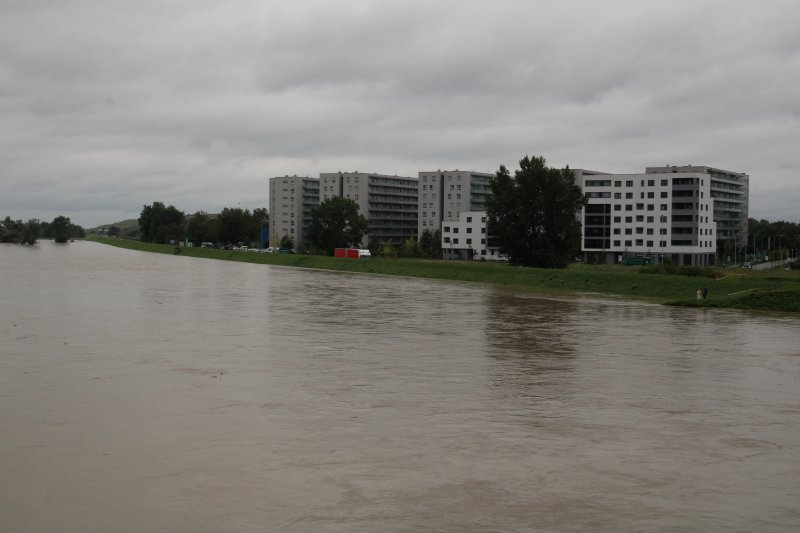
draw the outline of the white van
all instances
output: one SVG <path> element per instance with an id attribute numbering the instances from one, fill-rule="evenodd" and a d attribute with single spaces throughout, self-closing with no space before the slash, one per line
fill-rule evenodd
<path id="1" fill-rule="evenodd" d="M 361 258 L 370 258 L 371 254 L 369 250 L 365 249 L 359 249 L 358 252 L 358 257 Z"/>

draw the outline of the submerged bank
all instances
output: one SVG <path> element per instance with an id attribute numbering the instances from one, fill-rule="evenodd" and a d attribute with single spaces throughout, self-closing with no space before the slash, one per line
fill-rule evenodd
<path id="1" fill-rule="evenodd" d="M 413 259 L 372 258 L 367 260 L 357 260 L 298 254 L 272 254 L 190 247 L 181 249 L 180 255 L 193 257 L 305 268 L 472 282 L 487 283 L 523 289 L 552 290 L 605 294 L 672 305 L 731 308 L 793 312 L 800 312 L 800 272 L 786 272 L 720 271 L 719 279 L 642 273 L 633 267 L 577 265 L 561 270 L 515 267 L 504 264 L 481 262 L 461 262 Z M 95 237 L 88 240 L 128 249 L 157 253 L 174 254 L 174 246 L 145 243 L 130 240 Z M 706 300 L 696 300 L 697 288 L 709 290 Z"/>

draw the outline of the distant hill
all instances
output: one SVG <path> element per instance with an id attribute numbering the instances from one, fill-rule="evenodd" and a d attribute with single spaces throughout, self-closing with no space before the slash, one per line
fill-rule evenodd
<path id="1" fill-rule="evenodd" d="M 86 230 L 87 234 L 96 235 L 107 235 L 109 228 L 114 227 L 119 228 L 121 236 L 134 237 L 138 237 L 139 233 L 139 228 L 138 219 L 129 219 L 121 221 L 103 225 L 92 228 Z"/>

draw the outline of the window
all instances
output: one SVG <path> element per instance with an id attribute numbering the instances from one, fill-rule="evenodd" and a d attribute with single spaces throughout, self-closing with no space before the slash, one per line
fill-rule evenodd
<path id="1" fill-rule="evenodd" d="M 619 235 L 621 230 L 619 229 L 621 228 L 614 228 L 613 233 L 615 235 Z"/>
<path id="2" fill-rule="evenodd" d="M 614 193 L 614 198 L 617 199 L 621 199 L 621 193 Z"/>
<path id="3" fill-rule="evenodd" d="M 632 193 L 628 192 L 630 193 L 626 193 L 626 199 L 633 199 L 633 193 Z"/>
<path id="4" fill-rule="evenodd" d="M 443 241 L 444 243 L 448 243 L 449 245 L 450 241 L 450 237 L 443 237 Z"/>
<path id="5" fill-rule="evenodd" d="M 637 203 L 636 205 L 636 209 L 639 210 L 643 210 L 644 208 L 644 204 L 642 203 Z"/>
<path id="6" fill-rule="evenodd" d="M 644 232 L 644 228 L 642 227 L 636 227 L 636 234 L 643 234 Z"/>
<path id="7" fill-rule="evenodd" d="M 620 246 L 620 241 L 618 240 L 614 240 L 613 242 L 613 246 L 618 247 Z"/>
<path id="8" fill-rule="evenodd" d="M 654 204 L 647 204 L 647 210 L 650 211 L 654 211 Z"/>
<path id="9" fill-rule="evenodd" d="M 614 220 L 615 223 L 620 223 L 621 221 L 621 217 L 619 216 L 615 216 L 613 220 Z"/>
<path id="10" fill-rule="evenodd" d="M 660 216 L 660 222 L 662 223 L 664 223 L 668 222 L 668 217 L 664 215 Z"/>
<path id="11" fill-rule="evenodd" d="M 454 235 L 455 233 L 459 233 L 459 228 L 457 227 L 453 227 L 452 233 L 453 231 Z"/>
<path id="12" fill-rule="evenodd" d="M 660 193 L 660 197 L 663 198 L 668 198 L 668 193 L 667 191 L 663 191 Z"/>
<path id="13" fill-rule="evenodd" d="M 654 232 L 653 228 L 647 228 L 646 231 L 647 235 L 653 235 L 654 233 Z"/>
<path id="14" fill-rule="evenodd" d="M 627 235 L 631 235 L 632 233 L 632 229 L 630 228 L 625 228 L 625 234 Z"/>
<path id="15" fill-rule="evenodd" d="M 625 242 L 625 246 L 628 247 L 632 246 L 632 241 L 630 240 L 626 240 Z"/>
<path id="16" fill-rule="evenodd" d="M 472 244 L 472 240 L 471 238 L 467 238 L 466 240 L 466 244 Z"/>
<path id="17" fill-rule="evenodd" d="M 665 211 L 663 210 L 668 210 L 668 204 L 660 204 L 660 210 Z"/>
<path id="18" fill-rule="evenodd" d="M 633 181 L 631 180 L 626 180 L 626 187 L 632 187 L 633 185 Z"/>
<path id="19" fill-rule="evenodd" d="M 633 221 L 633 217 L 629 216 L 626 216 L 625 218 L 625 222 L 628 223 L 632 223 Z"/>
<path id="20" fill-rule="evenodd" d="M 613 206 L 615 211 L 620 211 L 621 209 L 621 205 L 617 204 Z"/>
<path id="21" fill-rule="evenodd" d="M 643 241 L 642 239 L 638 239 L 634 242 L 637 243 L 634 245 L 639 246 L 643 246 Z"/>
<path id="22" fill-rule="evenodd" d="M 467 227 L 466 229 L 466 233 L 471 234 L 472 232 L 472 227 Z"/>
<path id="23" fill-rule="evenodd" d="M 654 186 L 655 181 L 653 180 L 648 180 L 647 183 L 647 185 L 652 187 L 653 186 Z"/>
<path id="24" fill-rule="evenodd" d="M 621 181 L 614 181 L 614 187 L 621 187 L 622 184 Z"/>
<path id="25" fill-rule="evenodd" d="M 661 235 L 667 235 L 667 229 L 665 228 L 660 228 L 659 233 Z"/>
<path id="26" fill-rule="evenodd" d="M 654 217 L 652 216 L 647 216 L 647 223 L 654 223 Z"/>
<path id="27" fill-rule="evenodd" d="M 448 233 L 450 232 L 450 227 L 448 226 L 444 226 L 443 228 L 443 232 Z"/>
<path id="28" fill-rule="evenodd" d="M 653 241 L 649 240 L 647 241 L 646 242 L 646 246 L 649 247 L 653 247 Z"/>
<path id="29" fill-rule="evenodd" d="M 481 233 L 484 234 L 486 233 L 486 227 L 481 227 Z"/>
<path id="30" fill-rule="evenodd" d="M 453 244 L 458 244 L 458 238 L 454 238 L 453 240 Z"/>
<path id="31" fill-rule="evenodd" d="M 625 207 L 625 211 L 631 211 L 633 210 L 633 206 L 630 204 L 626 204 Z"/>
<path id="32" fill-rule="evenodd" d="M 647 198 L 654 198 L 654 192 L 648 192 L 647 194 Z"/>
<path id="33" fill-rule="evenodd" d="M 667 179 L 663 179 L 662 181 L 661 179 L 661 186 L 668 186 L 668 181 Z"/>
<path id="34" fill-rule="evenodd" d="M 466 222 L 471 223 L 472 221 L 472 217 L 466 217 Z"/>
<path id="35" fill-rule="evenodd" d="M 642 215 L 637 215 L 636 218 L 636 222 L 643 222 L 644 220 L 644 216 Z"/>

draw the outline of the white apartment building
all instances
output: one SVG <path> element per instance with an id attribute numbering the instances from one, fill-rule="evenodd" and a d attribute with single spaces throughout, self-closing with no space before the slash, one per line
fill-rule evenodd
<path id="1" fill-rule="evenodd" d="M 303 243 L 304 235 L 310 223 L 310 211 L 319 204 L 319 180 L 314 178 L 293 176 L 269 178 L 269 240 L 270 246 L 277 247 L 285 235 L 293 239 L 295 247 L 299 247 Z"/>
<path id="2" fill-rule="evenodd" d="M 452 222 L 458 221 L 462 212 L 480 211 L 485 209 L 486 200 L 491 193 L 489 183 L 494 175 L 480 172 L 455 170 L 447 171 L 437 171 L 418 172 L 419 190 L 419 217 L 417 233 L 419 237 L 427 230 L 434 231 L 441 229 L 443 221 Z"/>
<path id="3" fill-rule="evenodd" d="M 442 251 L 444 259 L 481 260 L 507 260 L 506 256 L 499 254 L 497 247 L 491 244 L 487 231 L 487 216 L 485 211 L 462 211 L 456 220 L 442 222 Z"/>
<path id="4" fill-rule="evenodd" d="M 359 206 L 359 212 L 367 218 L 371 231 L 361 246 L 368 246 L 376 242 L 385 242 L 398 247 L 404 240 L 417 236 L 418 198 L 418 182 L 416 178 L 369 173 L 350 172 L 320 173 L 320 202 L 338 195 L 354 200 Z"/>
<path id="5" fill-rule="evenodd" d="M 711 184 L 711 196 L 714 200 L 713 217 L 717 224 L 717 233 L 716 238 L 722 246 L 733 245 L 740 248 L 746 245 L 748 236 L 749 196 L 749 175 L 706 166 L 689 166 L 646 167 L 646 173 L 653 174 L 699 173 L 704 174 Z"/>
<path id="6" fill-rule="evenodd" d="M 650 257 L 656 260 L 669 257 L 676 265 L 714 265 L 716 251 L 717 225 L 714 219 L 714 201 L 710 176 L 702 172 L 681 172 L 668 175 L 651 173 L 639 174 L 610 174 L 578 169 L 574 173 L 588 200 L 581 214 L 583 231 L 582 250 L 585 262 L 619 263 L 626 255 Z"/>

